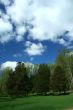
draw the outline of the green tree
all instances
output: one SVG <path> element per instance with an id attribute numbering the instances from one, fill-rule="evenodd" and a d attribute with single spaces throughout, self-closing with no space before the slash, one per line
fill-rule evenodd
<path id="1" fill-rule="evenodd" d="M 64 70 L 61 66 L 56 66 L 56 67 L 53 74 L 52 73 L 51 80 L 51 85 L 53 92 L 64 93 L 68 92 L 70 89 L 70 85 L 68 81 L 68 76 L 67 76 L 65 71 Z"/>
<path id="2" fill-rule="evenodd" d="M 6 85 L 5 84 L 8 79 L 9 74 L 13 71 L 10 67 L 7 67 L 2 70 L 2 74 L 0 78 L 0 83 L 1 81 L 0 85 L 1 83 L 1 89 L 2 93 L 6 93 L 6 89 L 5 91 L 6 87 Z"/>
<path id="3" fill-rule="evenodd" d="M 67 55 L 67 61 L 69 65 L 72 75 L 73 77 L 73 55 L 69 55 L 71 54 Z"/>
<path id="4" fill-rule="evenodd" d="M 56 66 L 60 66 L 63 70 L 64 71 L 66 76 L 67 82 L 68 87 L 71 88 L 72 78 L 72 74 L 70 64 L 70 59 L 68 53 L 64 53 L 69 51 L 65 51 L 61 53 L 60 53 L 57 58 L 56 61 Z"/>
<path id="5" fill-rule="evenodd" d="M 32 86 L 30 78 L 29 78 L 27 73 L 27 69 L 24 64 L 24 63 L 19 62 L 16 67 L 14 72 L 10 74 L 8 79 L 6 85 L 8 92 L 8 94 L 13 95 L 19 96 L 26 95 L 27 95 L 30 90 L 31 90 Z M 10 83 L 9 84 L 9 82 L 10 82 Z"/>
<path id="6" fill-rule="evenodd" d="M 16 86 L 15 74 L 12 70 L 9 74 L 8 78 L 5 84 L 6 88 L 6 92 L 7 94 L 12 96 L 15 95 L 16 91 L 15 85 Z"/>
<path id="7" fill-rule="evenodd" d="M 72 52 L 71 52 L 66 55 L 67 59 L 67 63 L 69 68 L 68 72 L 69 71 L 70 74 L 71 72 L 71 79 L 70 77 L 71 81 L 71 91 L 73 88 L 73 56 Z"/>
<path id="8" fill-rule="evenodd" d="M 39 65 L 39 67 L 37 73 L 38 74 L 36 74 L 34 79 L 35 79 L 34 81 L 35 83 L 34 82 L 35 90 L 37 93 L 46 94 L 49 90 L 50 76 L 50 67 L 49 69 L 48 65 L 44 64 L 43 64 Z"/>

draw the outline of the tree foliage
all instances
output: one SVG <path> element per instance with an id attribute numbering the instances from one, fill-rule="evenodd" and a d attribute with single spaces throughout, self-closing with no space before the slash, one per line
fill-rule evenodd
<path id="1" fill-rule="evenodd" d="M 0 91 L 3 92 L 7 93 L 9 95 L 14 96 L 12 95 L 19 96 L 25 96 L 29 94 L 29 93 L 33 93 L 46 94 L 46 93 L 51 91 L 61 93 L 65 93 L 71 90 L 71 85 L 73 88 L 72 84 L 73 86 L 73 55 L 68 52 L 71 52 L 66 50 L 64 51 L 63 51 L 58 55 L 54 64 L 45 64 L 35 65 L 27 63 L 27 65 L 23 64 L 25 63 L 19 62 L 18 61 L 16 68 L 15 66 L 15 70 L 13 70 L 10 68 L 6 68 L 2 71 L 3 73 L 0 78 Z"/>
<path id="2" fill-rule="evenodd" d="M 51 83 L 53 92 L 57 92 L 62 93 L 62 92 L 66 93 L 66 91 L 69 91 L 70 87 L 68 86 L 68 82 L 67 77 L 65 71 L 61 68 L 63 67 L 57 66 L 55 69 L 51 79 Z"/>
<path id="3" fill-rule="evenodd" d="M 20 62 L 19 62 L 16 67 L 14 72 L 10 73 L 7 81 L 6 84 L 7 93 L 11 95 L 21 96 L 22 95 L 27 95 L 28 93 L 31 89 L 32 85 L 30 80 L 27 74 L 27 70 L 24 64 Z"/>
<path id="4" fill-rule="evenodd" d="M 49 83 L 50 79 L 50 71 L 49 67 L 45 64 L 41 64 L 40 66 L 39 64 L 39 68 L 35 77 L 35 84 L 34 82 L 35 90 L 38 94 L 39 93 L 43 94 L 44 92 L 46 94 L 49 90 L 49 85 L 50 81 Z"/>

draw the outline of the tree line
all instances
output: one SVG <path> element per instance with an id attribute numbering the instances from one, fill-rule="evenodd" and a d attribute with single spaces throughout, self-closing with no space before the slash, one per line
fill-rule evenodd
<path id="1" fill-rule="evenodd" d="M 20 62 L 17 63 L 17 66 L 16 66 L 14 71 L 10 68 L 9 67 L 4 69 L 3 72 L 2 76 L 0 78 L 0 93 L 3 94 L 9 95 L 12 96 L 27 96 L 31 94 L 33 95 L 34 94 L 46 95 L 51 93 L 54 94 L 66 94 L 72 92 L 73 86 L 73 57 L 72 53 L 70 56 L 69 52 L 63 52 L 58 55 L 54 64 L 46 64 L 34 65 L 33 69 L 31 65 L 31 67 L 26 66 L 24 63 Z"/>

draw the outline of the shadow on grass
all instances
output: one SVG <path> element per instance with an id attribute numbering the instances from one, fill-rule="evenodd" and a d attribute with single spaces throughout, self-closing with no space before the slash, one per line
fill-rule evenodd
<path id="1" fill-rule="evenodd" d="M 35 97 L 40 96 L 65 96 L 70 94 L 70 92 L 66 92 L 68 93 L 49 93 L 45 94 L 37 93 L 26 96 L 12 96 L 0 95 L 0 102 L 5 102 L 12 101 L 19 98 L 25 98 L 32 97 L 37 96 Z"/>

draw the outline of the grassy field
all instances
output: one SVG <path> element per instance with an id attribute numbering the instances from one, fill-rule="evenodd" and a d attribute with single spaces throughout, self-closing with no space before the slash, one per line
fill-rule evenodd
<path id="1" fill-rule="evenodd" d="M 8 97 L 0 97 L 0 110 L 66 110 L 70 108 L 73 108 L 73 94 L 69 94 L 71 95 L 61 96 L 35 96 L 20 98 L 12 99 Z"/>

